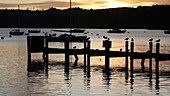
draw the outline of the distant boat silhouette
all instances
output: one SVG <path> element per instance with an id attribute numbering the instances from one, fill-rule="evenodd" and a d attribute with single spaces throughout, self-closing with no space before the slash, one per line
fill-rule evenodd
<path id="1" fill-rule="evenodd" d="M 8 33 L 11 35 L 23 35 L 24 33 L 24 31 L 22 31 L 19 29 L 13 29 Z"/>
<path id="2" fill-rule="evenodd" d="M 24 31 L 21 31 L 19 27 L 18 29 L 13 29 L 8 33 L 11 35 L 23 35 L 24 33 Z M 20 26 L 20 13 L 18 13 L 18 26 Z M 20 9 L 18 4 L 18 11 Z"/>
<path id="3" fill-rule="evenodd" d="M 166 30 L 165 29 L 164 34 L 170 34 L 170 30 Z"/>
<path id="4" fill-rule="evenodd" d="M 84 33 L 85 29 L 81 29 L 75 28 L 77 29 L 65 30 L 53 30 L 51 31 L 62 32 L 68 32 L 71 33 L 69 32 L 74 33 Z"/>
<path id="5" fill-rule="evenodd" d="M 31 29 L 33 30 L 28 30 L 28 33 L 40 33 L 41 30 L 39 29 Z"/>
<path id="6" fill-rule="evenodd" d="M 109 30 L 108 33 L 125 33 L 127 31 L 124 29 L 112 28 L 114 29 Z"/>

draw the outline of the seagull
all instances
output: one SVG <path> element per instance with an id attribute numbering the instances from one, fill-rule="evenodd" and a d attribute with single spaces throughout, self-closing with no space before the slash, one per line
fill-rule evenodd
<path id="1" fill-rule="evenodd" d="M 122 51 L 122 48 L 120 48 L 120 51 Z"/>
<path id="2" fill-rule="evenodd" d="M 133 42 L 134 40 L 132 37 L 131 41 Z"/>
<path id="3" fill-rule="evenodd" d="M 105 39 L 107 39 L 107 37 L 105 36 L 102 37 Z"/>
<path id="4" fill-rule="evenodd" d="M 130 38 L 125 38 L 125 40 L 128 40 Z"/>
<path id="5" fill-rule="evenodd" d="M 76 47 L 77 46 L 72 47 L 75 49 Z"/>
<path id="6" fill-rule="evenodd" d="M 149 40 L 149 41 L 153 41 L 153 38 L 152 38 L 150 39 Z"/>
<path id="7" fill-rule="evenodd" d="M 154 42 L 160 42 L 160 39 L 159 39 Z"/>

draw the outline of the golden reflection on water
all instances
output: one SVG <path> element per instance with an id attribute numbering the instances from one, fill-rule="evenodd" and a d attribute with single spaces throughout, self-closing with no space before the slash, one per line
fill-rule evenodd
<path id="1" fill-rule="evenodd" d="M 64 75 L 64 66 L 58 62 L 64 61 L 64 54 L 58 54 L 50 55 L 50 63 L 52 60 L 54 64 L 49 66 L 49 72 L 48 76 L 40 73 L 40 74 L 33 73 L 31 77 L 27 77 L 27 54 L 26 43 L 25 41 L 21 42 L 10 42 L 0 42 L 0 53 L 1 51 L 0 58 L 0 87 L 0 95 L 5 96 L 31 96 L 46 96 L 53 96 L 57 95 L 66 96 L 64 95 L 73 96 L 87 95 L 90 96 L 102 96 L 107 95 L 107 96 L 120 94 L 121 95 L 154 95 L 157 93 L 163 95 L 169 95 L 169 78 L 161 78 L 161 83 L 160 87 L 163 89 L 160 89 L 161 92 L 156 92 L 155 88 L 147 83 L 144 83 L 149 80 L 145 78 L 147 77 L 135 76 L 135 85 L 130 85 L 130 83 L 125 83 L 124 74 L 122 71 L 119 74 L 113 73 L 109 76 L 105 76 L 102 70 L 104 63 L 104 56 L 95 57 L 91 57 L 91 66 L 93 66 L 91 72 L 91 77 L 90 79 L 85 76 L 82 68 L 73 68 L 71 67 L 70 71 L 70 75 Z M 117 67 L 123 67 L 125 59 L 123 58 L 110 58 L 110 68 Z M 124 40 L 114 39 L 112 43 L 112 48 L 110 50 L 119 51 L 121 47 L 124 52 Z M 104 49 L 102 46 L 102 40 L 96 39 L 92 39 L 91 48 L 98 49 Z M 143 45 L 143 41 L 142 44 L 135 42 L 135 51 L 139 51 L 144 52 L 148 50 L 148 46 L 147 43 Z M 169 71 L 170 65 L 170 61 L 160 61 L 160 70 L 162 71 L 164 70 Z M 161 47 L 161 52 L 170 53 L 169 46 L 170 45 L 164 44 Z M 42 61 L 42 53 L 38 54 L 32 54 L 32 59 L 38 60 Z M 51 47 L 59 47 L 63 48 L 63 43 L 53 43 L 48 45 Z M 135 60 L 134 67 L 140 69 L 140 64 L 141 60 Z M 69 47 L 77 46 L 77 48 L 83 48 L 83 44 L 73 44 Z M 83 56 L 79 56 L 79 64 L 83 64 Z M 146 60 L 144 65 L 148 66 L 148 60 Z M 72 62 L 74 62 L 74 56 L 69 57 L 72 58 Z M 153 71 L 155 66 L 153 58 Z M 150 88 L 148 90 L 148 85 Z"/>

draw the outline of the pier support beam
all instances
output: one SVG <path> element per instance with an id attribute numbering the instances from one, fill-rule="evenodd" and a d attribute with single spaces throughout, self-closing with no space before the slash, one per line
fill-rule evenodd
<path id="1" fill-rule="evenodd" d="M 31 70 L 31 45 L 30 47 L 31 43 L 30 45 L 31 41 L 30 43 L 31 39 L 30 36 L 27 36 L 27 52 L 28 58 L 27 67 L 27 71 L 30 72 Z"/>
<path id="2" fill-rule="evenodd" d="M 67 39 L 64 43 L 65 51 L 65 71 L 68 75 L 69 73 L 69 41 Z"/>
<path id="3" fill-rule="evenodd" d="M 130 63 L 130 70 L 131 76 L 130 74 L 131 78 L 130 81 L 133 82 L 134 80 L 133 81 L 134 68 L 133 69 L 134 65 L 133 67 L 134 61 L 132 54 L 134 53 L 134 42 L 132 37 L 131 46 L 131 50 Z"/>
<path id="4" fill-rule="evenodd" d="M 155 67 L 156 81 L 156 86 L 159 86 L 159 55 L 160 47 L 160 43 L 156 43 L 156 54 L 155 63 L 156 63 Z"/>
<path id="5" fill-rule="evenodd" d="M 49 62 L 48 49 L 48 37 L 45 37 L 45 50 L 44 48 L 45 56 L 45 67 L 44 65 L 45 69 L 45 73 L 48 74 L 48 68 Z"/>
<path id="6" fill-rule="evenodd" d="M 141 61 L 141 72 L 144 73 L 145 73 L 145 66 L 144 65 L 145 61 L 145 57 L 143 57 Z"/>
<path id="7" fill-rule="evenodd" d="M 128 45 L 129 43 L 126 39 L 125 44 L 125 50 L 126 54 L 125 61 L 125 79 L 128 80 L 128 75 L 129 77 L 128 70 L 128 50 L 129 52 Z"/>
<path id="8" fill-rule="evenodd" d="M 86 56 L 87 52 L 86 54 L 87 50 L 87 43 L 86 45 L 87 41 L 85 39 L 84 44 L 84 72 L 86 72 L 86 58 L 87 58 Z"/>
<path id="9" fill-rule="evenodd" d="M 110 58 L 109 54 L 111 46 L 111 41 L 107 40 L 106 40 L 104 41 L 103 42 L 103 47 L 105 47 L 105 67 L 104 71 L 107 73 L 110 73 Z"/>
<path id="10" fill-rule="evenodd" d="M 151 81 L 152 77 L 152 57 L 150 57 L 149 60 L 149 72 L 150 76 L 149 76 Z M 153 42 L 151 40 L 149 43 L 149 48 L 150 56 L 152 54 L 153 44 Z"/>
<path id="11" fill-rule="evenodd" d="M 87 44 L 87 77 L 90 78 L 90 43 L 92 42 L 88 41 Z"/>

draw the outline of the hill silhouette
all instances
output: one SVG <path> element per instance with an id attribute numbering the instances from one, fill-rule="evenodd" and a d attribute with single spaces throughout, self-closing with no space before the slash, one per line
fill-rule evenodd
<path id="1" fill-rule="evenodd" d="M 50 8 L 47 10 L 40 11 L 40 10 L 33 11 L 29 10 L 0 10 L 0 27 L 3 28 L 12 28 L 17 27 L 32 28 L 36 27 L 43 28 L 68 28 L 72 27 L 77 28 L 111 28 L 116 27 L 129 29 L 127 28 L 135 29 L 133 28 L 152 29 L 170 29 L 170 5 L 155 5 L 153 6 L 140 6 L 136 8 L 126 8 L 128 7 L 122 8 L 98 9 L 94 10 L 93 9 L 89 10 L 78 8 L 67 9 L 63 10 L 54 8 Z"/>

